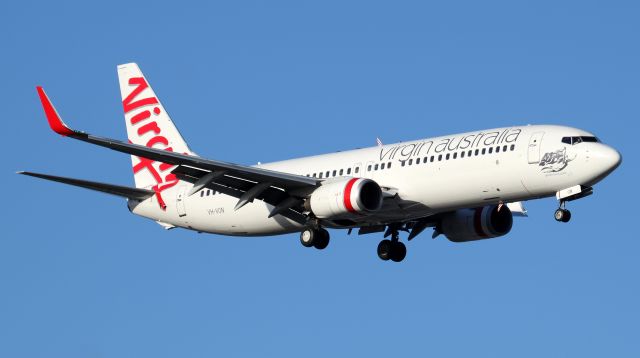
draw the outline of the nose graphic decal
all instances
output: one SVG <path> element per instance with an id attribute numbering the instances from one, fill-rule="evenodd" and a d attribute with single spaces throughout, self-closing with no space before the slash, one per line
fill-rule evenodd
<path id="1" fill-rule="evenodd" d="M 566 148 L 562 149 L 545 153 L 539 163 L 541 172 L 546 173 L 555 173 L 559 172 L 563 170 L 567 167 L 569 162 L 573 161 L 576 157 L 575 153 L 570 159 L 566 152 Z"/>

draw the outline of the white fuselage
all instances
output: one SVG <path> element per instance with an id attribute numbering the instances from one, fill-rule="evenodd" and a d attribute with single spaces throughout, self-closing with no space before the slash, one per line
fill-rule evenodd
<path id="1" fill-rule="evenodd" d="M 559 191 L 576 185 L 591 186 L 609 174 L 619 164 L 620 156 L 613 148 L 598 142 L 587 142 L 576 144 L 563 143 L 561 138 L 576 136 L 593 136 L 593 134 L 571 127 L 544 125 L 501 128 L 452 135 L 263 164 L 258 167 L 294 174 L 312 176 L 326 180 L 343 177 L 362 177 L 374 180 L 390 195 L 397 194 L 403 205 L 385 204 L 376 214 L 356 218 L 357 226 L 399 222 L 463 208 L 468 208 L 553 196 Z M 202 232 L 243 236 L 273 235 L 299 231 L 303 226 L 280 215 L 268 219 L 272 206 L 258 199 L 236 211 L 237 198 L 205 189 L 191 196 L 187 196 L 191 183 L 181 182 L 162 193 L 167 209 L 161 210 L 154 196 L 142 202 L 130 201 L 129 206 L 132 212 L 167 225 L 187 228 Z"/>

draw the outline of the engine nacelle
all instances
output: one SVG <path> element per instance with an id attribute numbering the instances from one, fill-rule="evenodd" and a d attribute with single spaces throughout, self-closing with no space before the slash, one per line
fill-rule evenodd
<path id="1" fill-rule="evenodd" d="M 317 218 L 331 218 L 352 216 L 358 214 L 372 212 L 379 210 L 382 205 L 383 197 L 381 188 L 375 181 L 363 178 L 346 178 L 335 181 L 329 181 L 324 183 L 312 193 L 307 203 L 307 207 Z"/>
<path id="2" fill-rule="evenodd" d="M 505 235 L 510 232 L 513 222 L 513 217 L 511 212 L 507 205 L 502 205 L 499 210 L 497 204 L 473 209 L 462 209 L 446 216 L 442 219 L 440 229 L 445 236 L 452 242 L 465 242 L 493 238 Z"/>

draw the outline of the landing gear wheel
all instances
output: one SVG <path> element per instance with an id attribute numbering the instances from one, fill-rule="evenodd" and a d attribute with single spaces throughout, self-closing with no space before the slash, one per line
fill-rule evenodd
<path id="1" fill-rule="evenodd" d="M 404 243 L 397 241 L 399 242 L 393 242 L 390 259 L 395 262 L 401 262 L 406 256 L 407 251 L 406 247 Z"/>
<path id="2" fill-rule="evenodd" d="M 406 246 L 402 242 L 385 239 L 380 242 L 378 246 L 377 251 L 379 258 L 385 261 L 391 260 L 395 262 L 401 262 L 406 256 L 407 251 Z"/>
<path id="3" fill-rule="evenodd" d="M 316 231 L 316 235 L 314 240 L 313 245 L 316 249 L 321 250 L 325 249 L 328 245 L 330 240 L 330 236 L 329 232 L 325 229 L 318 229 L 320 230 Z"/>
<path id="4" fill-rule="evenodd" d="M 314 247 L 317 249 L 321 250 L 327 247 L 329 243 L 330 237 L 329 232 L 322 228 L 316 230 L 314 229 L 307 229 L 301 232 L 300 237 L 300 241 L 303 246 L 308 247 Z"/>
<path id="5" fill-rule="evenodd" d="M 571 217 L 571 212 L 566 209 L 560 208 L 555 211 L 554 216 L 555 220 L 559 222 L 563 222 L 565 223 L 570 221 Z"/>
<path id="6" fill-rule="evenodd" d="M 391 257 L 391 253 L 393 245 L 391 241 L 392 240 L 385 239 L 380 242 L 378 246 L 377 251 L 379 258 L 385 261 L 389 260 Z"/>
<path id="7" fill-rule="evenodd" d="M 318 232 L 314 230 L 310 229 L 305 229 L 307 230 L 302 231 L 300 235 L 300 240 L 301 244 L 305 247 L 310 247 L 314 246 L 314 244 L 315 240 L 318 235 Z"/>
<path id="8" fill-rule="evenodd" d="M 556 210 L 554 214 L 554 219 L 559 222 L 561 222 L 564 216 L 564 210 L 559 208 L 559 209 Z"/>

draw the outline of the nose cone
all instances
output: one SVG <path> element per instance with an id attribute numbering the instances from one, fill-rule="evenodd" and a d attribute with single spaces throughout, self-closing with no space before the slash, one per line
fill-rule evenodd
<path id="1" fill-rule="evenodd" d="M 616 169 L 621 163 L 622 159 L 621 155 L 618 151 L 611 147 L 607 146 L 604 155 L 604 159 L 609 167 L 610 172 Z"/>
<path id="2" fill-rule="evenodd" d="M 602 173 L 602 176 L 606 176 L 614 170 L 620 165 L 622 159 L 621 155 L 618 151 L 611 147 L 606 145 L 600 145 L 593 153 L 594 164 L 596 164 Z"/>

